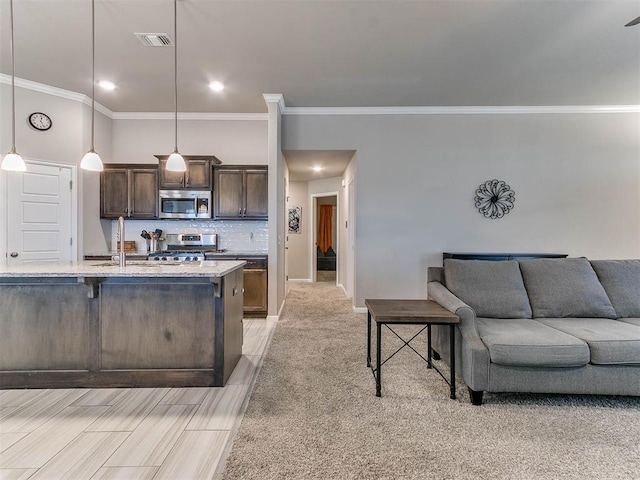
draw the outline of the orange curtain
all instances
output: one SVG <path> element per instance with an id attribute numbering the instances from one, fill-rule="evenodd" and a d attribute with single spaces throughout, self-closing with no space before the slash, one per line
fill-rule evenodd
<path id="1" fill-rule="evenodd" d="M 321 205 L 320 208 L 318 232 L 318 245 L 323 253 L 327 252 L 332 243 L 332 221 L 333 211 L 331 205 Z"/>

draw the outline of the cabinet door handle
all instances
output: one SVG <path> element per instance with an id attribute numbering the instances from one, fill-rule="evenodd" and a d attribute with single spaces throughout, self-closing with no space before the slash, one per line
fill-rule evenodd
<path id="1" fill-rule="evenodd" d="M 190 181 L 190 179 L 188 175 L 187 174 L 185 181 L 185 185 L 183 186 L 185 186 L 189 185 Z"/>
<path id="2" fill-rule="evenodd" d="M 246 208 L 244 208 L 243 212 L 243 216 L 246 216 Z"/>
<path id="3" fill-rule="evenodd" d="M 244 209 L 240 208 L 238 214 L 240 216 L 242 216 L 242 210 Z"/>

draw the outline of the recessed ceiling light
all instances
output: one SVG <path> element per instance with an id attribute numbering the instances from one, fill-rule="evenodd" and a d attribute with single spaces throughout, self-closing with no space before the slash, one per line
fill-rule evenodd
<path id="1" fill-rule="evenodd" d="M 223 83 L 218 81 L 213 81 L 209 83 L 209 88 L 213 90 L 213 91 L 220 92 L 225 88 Z"/>
<path id="2" fill-rule="evenodd" d="M 322 171 L 323 167 L 321 166 L 314 166 L 312 167 L 313 171 L 318 172 Z"/>
<path id="3" fill-rule="evenodd" d="M 106 90 L 113 90 L 116 88 L 115 84 L 109 81 L 105 80 L 101 80 L 97 82 L 98 86 Z"/>

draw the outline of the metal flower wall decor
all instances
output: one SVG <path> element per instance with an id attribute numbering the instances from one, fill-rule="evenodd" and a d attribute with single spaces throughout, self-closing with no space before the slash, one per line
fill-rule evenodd
<path id="1" fill-rule="evenodd" d="M 479 186 L 474 197 L 475 205 L 482 214 L 487 218 L 495 219 L 500 218 L 509 213 L 513 209 L 515 200 L 515 192 L 504 181 L 493 179 L 485 182 Z"/>

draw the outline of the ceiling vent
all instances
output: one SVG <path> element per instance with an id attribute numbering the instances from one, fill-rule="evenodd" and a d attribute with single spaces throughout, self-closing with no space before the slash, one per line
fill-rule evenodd
<path id="1" fill-rule="evenodd" d="M 141 42 L 144 46 L 149 47 L 162 47 L 173 46 L 174 44 L 168 34 L 162 33 L 133 33 Z"/>

